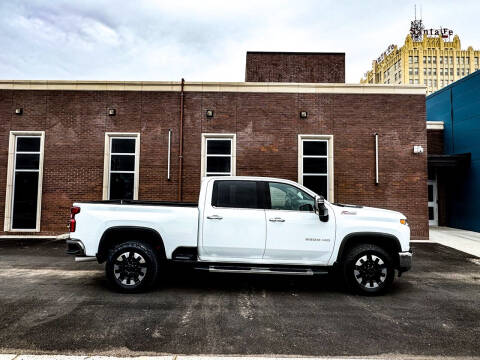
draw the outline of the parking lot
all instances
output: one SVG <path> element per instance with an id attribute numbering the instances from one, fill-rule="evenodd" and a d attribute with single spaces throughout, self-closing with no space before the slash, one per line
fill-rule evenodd
<path id="1" fill-rule="evenodd" d="M 414 268 L 395 281 L 393 289 L 387 296 L 373 298 L 350 295 L 337 285 L 333 277 L 291 277 L 267 275 L 228 275 L 183 271 L 166 273 L 164 282 L 155 291 L 134 295 L 117 294 L 108 289 L 102 266 L 94 262 L 76 263 L 65 254 L 63 241 L 0 241 L 0 353 L 39 353 L 131 355 L 156 354 L 248 354 L 334 356 L 412 355 L 449 356 L 474 356 L 480 354 L 480 261 L 471 256 L 437 244 L 414 244 Z"/>

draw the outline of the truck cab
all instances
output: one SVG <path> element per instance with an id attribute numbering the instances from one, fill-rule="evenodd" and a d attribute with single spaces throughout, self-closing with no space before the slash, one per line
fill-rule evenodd
<path id="1" fill-rule="evenodd" d="M 271 263 L 288 264 L 308 264 L 327 265 L 331 256 L 335 240 L 335 217 L 332 212 L 331 220 L 324 222 L 320 221 L 316 207 L 315 196 L 292 184 L 285 182 L 257 180 L 213 178 L 206 182 L 206 199 L 212 199 L 205 202 L 200 212 L 199 247 L 199 260 L 205 261 L 255 262 L 261 264 Z"/>

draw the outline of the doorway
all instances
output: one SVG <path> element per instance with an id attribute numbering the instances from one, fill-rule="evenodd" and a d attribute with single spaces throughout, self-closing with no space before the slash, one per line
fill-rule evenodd
<path id="1" fill-rule="evenodd" d="M 436 177 L 435 179 L 431 179 L 427 181 L 428 187 L 428 207 L 429 225 L 432 226 L 438 226 L 438 201 L 437 182 Z"/>

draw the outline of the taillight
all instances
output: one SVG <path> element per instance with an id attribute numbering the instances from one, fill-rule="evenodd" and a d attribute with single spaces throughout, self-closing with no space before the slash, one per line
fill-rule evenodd
<path id="1" fill-rule="evenodd" d="M 71 210 L 71 215 L 69 227 L 70 232 L 75 232 L 76 226 L 76 224 L 75 215 L 79 213 L 80 211 L 80 207 L 72 207 Z"/>

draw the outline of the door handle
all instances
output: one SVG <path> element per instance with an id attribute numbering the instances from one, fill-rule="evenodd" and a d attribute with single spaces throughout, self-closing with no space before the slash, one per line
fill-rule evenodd
<path id="1" fill-rule="evenodd" d="M 269 221 L 272 222 L 285 222 L 285 220 L 279 217 L 274 217 L 276 218 L 270 218 Z"/>
<path id="2" fill-rule="evenodd" d="M 220 220 L 224 218 L 218 215 L 210 215 L 212 216 L 207 216 L 207 219 Z"/>

